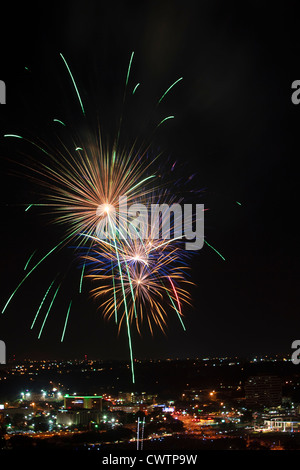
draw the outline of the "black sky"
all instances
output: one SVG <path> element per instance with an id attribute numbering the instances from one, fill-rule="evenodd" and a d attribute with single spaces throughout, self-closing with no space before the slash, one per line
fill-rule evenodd
<path id="1" fill-rule="evenodd" d="M 233 2 L 201 1 L 181 2 L 171 1 L 149 2 L 66 2 L 62 4 L 50 3 L 37 6 L 10 7 L 2 19 L 0 77 L 7 85 L 7 104 L 0 107 L 1 205 L 2 209 L 0 302 L 2 306 L 23 275 L 24 264 L 34 249 L 51 246 L 62 236 L 59 229 L 45 225 L 45 219 L 35 211 L 26 213 L 16 204 L 31 201 L 33 190 L 30 181 L 10 175 L 13 165 L 7 158 L 21 161 L 23 149 L 19 142 L 2 138 L 5 132 L 51 139 L 54 132 L 61 132 L 52 122 L 53 118 L 60 118 L 79 127 L 81 122 L 79 104 L 59 54 L 63 53 L 72 68 L 90 119 L 99 118 L 103 132 L 109 137 L 114 131 L 120 115 L 127 67 L 131 52 L 135 51 L 129 86 L 141 83 L 136 100 L 126 105 L 124 115 L 124 138 L 138 132 L 143 138 L 148 136 L 138 116 L 147 115 L 164 90 L 179 77 L 184 78 L 152 116 L 153 123 L 165 116 L 175 115 L 153 139 L 154 150 L 163 150 L 164 158 L 178 161 L 188 176 L 195 173 L 193 187 L 206 190 L 193 201 L 206 204 L 205 234 L 207 241 L 221 252 L 226 262 L 206 245 L 193 259 L 192 276 L 197 286 L 193 290 L 193 308 L 186 310 L 186 333 L 182 330 L 176 317 L 171 318 L 167 336 L 157 331 L 153 339 L 149 333 L 134 338 L 135 357 L 192 357 L 222 354 L 246 355 L 289 351 L 299 327 L 298 272 L 298 176 L 300 108 L 291 103 L 291 84 L 300 74 L 300 43 L 293 1 L 275 7 L 265 2 Z M 64 295 L 40 340 L 30 326 L 41 297 L 57 265 L 67 265 L 70 253 L 62 253 L 26 282 L 0 319 L 0 338 L 6 342 L 8 357 L 68 357 L 129 358 L 125 332 L 118 337 L 114 324 L 105 323 L 86 293 L 76 297 L 64 343 L 59 342 L 68 299 L 77 287 L 78 273 L 71 270 L 66 277 Z"/>

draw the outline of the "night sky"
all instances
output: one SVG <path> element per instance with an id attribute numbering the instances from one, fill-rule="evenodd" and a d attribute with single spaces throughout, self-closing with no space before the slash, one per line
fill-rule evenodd
<path id="1" fill-rule="evenodd" d="M 49 219 L 36 209 L 25 213 L 22 204 L 32 202 L 36 193 L 30 181 L 12 174 L 31 148 L 16 140 L 2 138 L 5 133 L 19 134 L 55 142 L 55 134 L 64 139 L 64 130 L 52 122 L 57 117 L 79 131 L 82 120 L 76 94 L 59 53 L 63 53 L 68 61 L 80 90 L 91 126 L 99 120 L 103 135 L 112 140 L 120 115 L 127 69 L 131 51 L 135 52 L 129 83 L 130 90 L 140 81 L 139 91 L 125 103 L 123 140 L 131 140 L 136 133 L 143 139 L 149 138 L 151 126 L 165 116 L 174 115 L 153 137 L 152 152 L 163 151 L 163 162 L 176 161 L 184 176 L 196 175 L 190 184 L 203 192 L 193 196 L 193 203 L 205 203 L 205 237 L 224 257 L 225 261 L 206 245 L 192 260 L 192 278 L 196 285 L 192 289 L 193 307 L 185 310 L 186 333 L 182 329 L 175 313 L 171 313 L 166 336 L 156 329 L 153 338 L 146 329 L 141 337 L 134 334 L 134 354 L 136 358 L 199 357 L 214 355 L 249 355 L 290 352 L 292 341 L 299 338 L 298 212 L 300 107 L 291 104 L 291 83 L 300 78 L 300 42 L 293 2 L 286 2 L 279 8 L 260 1 L 243 2 L 243 8 L 236 2 L 195 1 L 187 2 L 166 1 L 154 2 L 89 2 L 67 1 L 62 4 L 40 2 L 40 6 L 11 7 L 1 18 L 1 48 L 0 79 L 6 82 L 7 104 L 0 107 L 1 205 L 1 277 L 0 302 L 2 307 L 23 276 L 26 260 L 36 248 L 42 253 L 60 240 L 64 229 L 48 225 Z M 81 296 L 77 295 L 79 274 L 75 267 L 66 270 L 63 294 L 49 318 L 41 339 L 37 340 L 38 329 L 29 329 L 43 294 L 55 272 L 66 269 L 72 258 L 71 250 L 65 250 L 40 266 L 24 284 L 0 319 L 0 339 L 6 341 L 8 358 L 70 358 L 129 359 L 126 330 L 118 336 L 116 325 L 104 321 L 95 303 L 88 295 L 88 282 Z M 143 126 L 141 116 L 146 117 L 151 113 L 158 98 L 178 77 L 184 77 L 152 115 L 149 128 Z M 75 295 L 64 344 L 60 340 L 68 300 Z"/>

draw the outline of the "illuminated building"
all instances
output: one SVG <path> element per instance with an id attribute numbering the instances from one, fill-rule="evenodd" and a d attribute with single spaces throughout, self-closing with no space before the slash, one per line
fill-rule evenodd
<path id="1" fill-rule="evenodd" d="M 245 384 L 245 396 L 247 405 L 270 406 L 277 406 L 281 405 L 282 399 L 282 386 L 281 379 L 275 376 L 261 375 L 263 376 L 255 376 L 249 377 Z"/>
<path id="2" fill-rule="evenodd" d="M 69 410 L 64 409 L 62 410 L 58 410 L 56 424 L 62 426 L 70 426 L 74 425 L 78 426 L 79 425 L 88 426 L 92 422 L 99 424 L 102 418 L 102 413 L 98 410 L 89 409 Z"/>
<path id="3" fill-rule="evenodd" d="M 102 411 L 102 396 L 92 395 L 94 396 L 80 396 L 74 395 L 70 396 L 68 394 L 64 396 L 64 409 L 67 410 L 82 410 L 82 409 Z"/>
<path id="4" fill-rule="evenodd" d="M 101 420 L 102 414 L 102 396 L 92 395 L 94 396 L 84 396 L 70 395 L 64 395 L 64 409 L 58 411 L 57 416 L 57 424 L 63 426 L 82 425 L 86 426 L 93 422 L 99 424 Z"/>
<path id="5" fill-rule="evenodd" d="M 149 409 L 151 412 L 153 408 L 151 405 L 149 406 L 142 404 L 133 404 L 131 405 L 114 405 L 110 407 L 110 411 L 116 412 L 117 411 L 122 411 L 128 413 L 136 413 L 140 411 L 145 413 L 146 414 L 147 414 Z"/>
<path id="6" fill-rule="evenodd" d="M 150 394 L 145 393 L 147 392 L 138 393 L 128 392 L 124 392 L 120 391 L 118 394 L 118 400 L 122 401 L 123 403 L 130 404 L 136 404 L 143 403 L 152 404 L 156 402 L 157 396 L 158 395 Z"/>
<path id="7" fill-rule="evenodd" d="M 280 432 L 292 432 L 299 431 L 300 429 L 300 421 L 297 419 L 293 419 L 293 421 L 290 417 L 284 418 L 280 418 L 276 417 L 269 420 L 264 420 L 265 431 Z"/>

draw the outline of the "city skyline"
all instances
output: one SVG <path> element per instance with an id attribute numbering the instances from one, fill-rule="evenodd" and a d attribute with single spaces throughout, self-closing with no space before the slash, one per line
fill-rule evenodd
<path id="1" fill-rule="evenodd" d="M 98 461 L 110 452 L 113 459 L 126 450 L 126 455 L 138 455 L 142 458 L 157 453 L 163 458 L 166 451 L 170 458 L 181 450 L 186 450 L 186 455 L 200 456 L 203 450 L 264 450 L 296 450 L 299 446 L 300 419 L 299 390 L 299 375 L 296 368 L 287 357 L 266 357 L 262 360 L 242 361 L 236 358 L 220 358 L 185 361 L 145 361 L 139 364 L 140 383 L 134 386 L 127 383 L 128 364 L 92 360 L 70 361 L 34 361 L 14 362 L 0 367 L 0 451 L 33 451 L 36 456 L 39 451 L 46 456 L 47 452 L 68 451 L 69 457 L 85 455 L 91 451 Z"/>

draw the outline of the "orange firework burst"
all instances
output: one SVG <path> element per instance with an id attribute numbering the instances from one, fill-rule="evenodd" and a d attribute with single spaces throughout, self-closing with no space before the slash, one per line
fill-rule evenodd
<path id="1" fill-rule="evenodd" d="M 184 329 L 185 329 L 182 319 L 182 302 L 190 303 L 190 293 L 184 288 L 193 283 L 187 279 L 187 268 L 186 261 L 189 255 L 182 247 L 182 243 L 180 241 L 149 238 L 143 241 L 140 237 L 124 239 L 119 238 L 106 241 L 95 239 L 94 245 L 84 257 L 88 272 L 87 277 L 92 279 L 96 283 L 96 287 L 92 289 L 91 294 L 96 299 L 104 298 L 101 304 L 104 316 L 109 319 L 114 317 L 120 328 L 124 319 L 129 323 L 135 322 L 138 332 L 140 333 L 141 324 L 146 321 L 153 335 L 153 324 L 165 331 L 167 321 L 168 309 L 171 308 L 175 310 Z"/>

